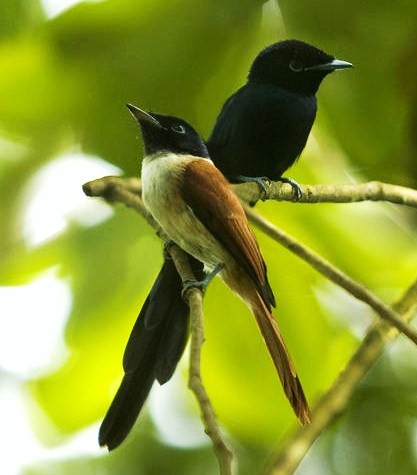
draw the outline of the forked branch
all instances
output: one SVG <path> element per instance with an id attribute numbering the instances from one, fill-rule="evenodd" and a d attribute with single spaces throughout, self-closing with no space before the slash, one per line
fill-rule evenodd
<path id="1" fill-rule="evenodd" d="M 402 298 L 391 307 L 387 306 L 368 289 L 345 274 L 321 257 L 286 234 L 247 206 L 246 211 L 250 221 L 271 237 L 304 260 L 326 277 L 369 306 L 384 320 L 378 322 L 373 326 L 348 364 L 329 390 L 324 394 L 314 407 L 311 425 L 298 429 L 271 459 L 266 471 L 267 475 L 288 475 L 294 471 L 318 436 L 346 407 L 359 382 L 379 356 L 386 342 L 402 332 L 413 342 L 417 344 L 417 331 L 408 323 L 417 306 L 417 281 L 411 285 Z M 201 291 L 192 288 L 188 294 L 192 324 L 189 385 L 198 400 L 206 432 L 213 442 L 222 475 L 231 475 L 232 454 L 222 437 L 217 420 L 201 379 L 200 366 L 201 347 L 204 341 L 204 330 Z M 349 203 L 368 200 L 373 201 L 385 201 L 417 208 L 417 190 L 376 182 L 371 182 L 357 185 L 319 186 L 301 186 L 303 194 L 300 202 L 307 203 L 331 202 L 336 203 Z M 89 196 L 101 197 L 110 202 L 121 202 L 137 211 L 164 238 L 163 234 L 151 216 L 146 210 L 140 197 L 141 184 L 139 179 L 131 178 L 105 177 L 85 184 L 82 189 Z M 293 191 L 288 184 L 272 183 L 265 198 L 281 201 L 293 201 Z M 189 278 L 192 274 L 183 252 L 174 245 L 170 252 L 183 281 Z M 261 197 L 257 184 L 236 185 L 236 191 L 244 201 L 255 202 Z"/>

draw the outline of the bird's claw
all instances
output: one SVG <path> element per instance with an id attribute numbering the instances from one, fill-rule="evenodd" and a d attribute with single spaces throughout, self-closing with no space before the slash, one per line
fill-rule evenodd
<path id="1" fill-rule="evenodd" d="M 199 281 L 195 279 L 188 279 L 183 282 L 183 287 L 181 293 L 182 298 L 187 301 L 186 295 L 189 290 L 193 288 L 197 288 L 204 294 L 205 291 L 208 285 L 214 277 L 216 275 L 224 268 L 224 264 L 219 263 L 203 280 Z"/>
<path id="2" fill-rule="evenodd" d="M 271 185 L 271 181 L 269 178 L 265 177 L 259 177 L 254 179 L 254 180 L 258 185 L 259 186 L 261 195 L 260 198 L 264 202 L 267 198 L 268 191 Z"/>
<path id="3" fill-rule="evenodd" d="M 262 176 L 264 177 L 249 177 L 240 175 L 236 178 L 242 183 L 246 183 L 255 182 L 258 186 L 260 190 L 260 199 L 264 202 L 267 198 L 268 191 L 271 185 L 271 181 L 268 177 Z M 249 204 L 253 207 L 256 203 L 256 200 L 255 202 Z"/>
<path id="4" fill-rule="evenodd" d="M 294 180 L 290 178 L 282 177 L 277 181 L 279 181 L 289 184 L 292 188 L 294 195 L 294 201 L 298 201 L 301 199 L 302 195 L 302 191 L 298 183 Z"/>
<path id="5" fill-rule="evenodd" d="M 199 281 L 196 279 L 188 279 L 183 282 L 182 292 L 181 290 L 181 296 L 183 300 L 187 301 L 187 295 L 188 291 L 194 288 L 198 289 L 204 294 L 207 285 L 205 281 Z"/>

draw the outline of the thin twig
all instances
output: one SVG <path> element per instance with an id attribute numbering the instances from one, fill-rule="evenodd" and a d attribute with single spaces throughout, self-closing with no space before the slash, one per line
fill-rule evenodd
<path id="1" fill-rule="evenodd" d="M 312 411 L 312 423 L 307 426 L 301 427 L 292 434 L 271 459 L 265 471 L 267 475 L 289 475 L 293 473 L 321 432 L 331 424 L 346 408 L 352 395 L 360 382 L 381 354 L 386 343 L 398 336 L 398 331 L 382 321 L 378 321 L 370 329 L 357 350 L 343 370 L 327 392 L 319 399 Z M 393 309 L 403 317 L 404 321 L 409 321 L 415 313 L 417 306 L 417 279 L 408 289 L 400 300 L 393 304 Z"/>
<path id="2" fill-rule="evenodd" d="M 216 415 L 203 383 L 200 370 L 201 364 L 201 348 L 204 342 L 204 323 L 202 307 L 202 296 L 201 292 L 194 292 L 189 291 L 187 298 L 190 305 L 191 325 L 190 364 L 189 373 L 189 387 L 193 392 L 199 404 L 206 433 L 212 441 L 219 465 L 221 475 L 232 475 L 232 471 L 233 453 L 223 439 Z"/>
<path id="3" fill-rule="evenodd" d="M 158 225 L 145 207 L 138 191 L 140 188 L 140 180 L 136 178 L 124 178 L 113 176 L 107 176 L 85 183 L 82 187 L 85 194 L 90 197 L 100 197 L 111 203 L 119 202 L 133 209 L 141 215 L 154 229 L 158 229 Z"/>
<path id="4" fill-rule="evenodd" d="M 196 288 L 192 288 L 187 291 L 186 297 L 190 308 L 191 330 L 190 357 L 189 380 L 188 386 L 194 394 L 198 402 L 205 431 L 212 441 L 218 461 L 221 475 L 232 475 L 232 469 L 233 454 L 223 439 L 215 413 L 202 380 L 201 373 L 201 351 L 204 340 L 204 324 L 202 300 L 202 292 Z M 176 246 L 170 246 L 169 251 L 172 257 L 183 282 L 194 278 L 190 267 L 183 251 Z"/>
<path id="5" fill-rule="evenodd" d="M 383 319 L 387 321 L 405 335 L 417 345 L 417 330 L 408 324 L 391 308 L 385 304 L 368 289 L 363 285 L 349 277 L 326 260 L 310 249 L 294 239 L 249 207 L 245 205 L 245 210 L 250 221 L 270 237 L 307 262 L 323 275 L 336 284 L 344 289 L 359 300 L 367 304 Z"/>

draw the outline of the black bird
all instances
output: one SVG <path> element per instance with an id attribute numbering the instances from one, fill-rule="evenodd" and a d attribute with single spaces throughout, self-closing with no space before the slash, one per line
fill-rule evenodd
<path id="1" fill-rule="evenodd" d="M 335 69 L 351 67 L 350 63 L 340 61 L 308 44 L 297 40 L 290 40 L 276 43 L 264 49 L 255 59 L 250 70 L 247 83 L 226 101 L 213 129 L 207 144 L 211 159 L 231 183 L 254 179 L 262 184 L 263 177 L 273 180 L 282 179 L 282 175 L 294 162 L 303 150 L 316 115 L 316 103 L 315 94 L 323 78 Z M 99 442 L 111 450 L 118 446 L 130 431 L 144 403 L 155 380 L 162 384 L 170 379 L 181 356 L 188 337 L 189 310 L 181 296 L 182 283 L 172 260 L 166 255 L 163 266 L 139 315 L 125 351 L 124 366 L 125 376 L 100 429 Z M 189 254 L 189 260 L 198 280 L 204 279 L 203 264 Z"/>
<path id="2" fill-rule="evenodd" d="M 283 180 L 282 175 L 298 158 L 305 146 L 309 134 L 316 116 L 317 107 L 315 94 L 325 76 L 337 69 L 352 67 L 351 63 L 341 61 L 306 43 L 298 40 L 286 40 L 267 47 L 256 57 L 250 69 L 247 83 L 226 101 L 218 117 L 207 143 L 210 156 L 216 165 L 233 184 L 254 178 L 265 177 L 271 180 Z M 297 188 L 292 180 L 283 179 L 293 184 Z"/>

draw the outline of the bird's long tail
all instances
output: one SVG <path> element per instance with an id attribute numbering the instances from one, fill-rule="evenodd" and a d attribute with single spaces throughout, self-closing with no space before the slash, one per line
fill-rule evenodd
<path id="1" fill-rule="evenodd" d="M 271 312 L 257 293 L 255 298 L 251 298 L 251 306 L 257 322 L 281 381 L 285 393 L 297 417 L 303 425 L 311 422 L 311 413 L 302 387 L 278 326 Z"/>
<path id="2" fill-rule="evenodd" d="M 155 380 L 162 384 L 170 379 L 187 343 L 188 333 L 189 309 L 181 297 L 182 282 L 171 259 L 165 259 L 164 264 L 153 287 L 144 304 L 132 331 L 126 348 L 123 361 L 124 375 L 122 382 L 101 425 L 99 435 L 99 444 L 112 450 L 122 443 L 132 428 L 146 400 Z M 190 263 L 198 278 L 203 278 L 202 264 L 189 256 Z"/>

